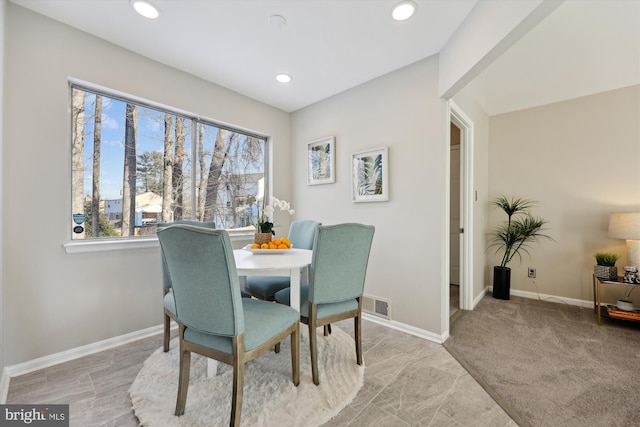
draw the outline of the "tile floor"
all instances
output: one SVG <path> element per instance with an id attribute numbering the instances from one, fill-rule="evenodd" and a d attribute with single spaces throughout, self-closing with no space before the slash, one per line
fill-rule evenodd
<path id="1" fill-rule="evenodd" d="M 352 403 L 325 426 L 518 426 L 509 417 L 441 345 L 370 322 L 366 320 L 363 325 L 363 348 L 366 367 L 364 385 Z M 162 344 L 161 334 L 109 350 L 11 379 L 7 403 L 70 403 L 70 425 L 79 427 L 100 426 L 126 427 L 139 425 L 129 402 L 128 389 L 145 359 Z M 353 333 L 352 321 L 345 321 L 338 324 L 345 332 Z"/>

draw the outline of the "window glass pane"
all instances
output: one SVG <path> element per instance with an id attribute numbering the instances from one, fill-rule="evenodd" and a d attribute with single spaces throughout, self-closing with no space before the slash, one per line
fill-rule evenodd
<path id="1" fill-rule="evenodd" d="M 171 222 L 183 219 L 195 219 L 203 221 L 215 221 L 218 228 L 233 229 L 252 228 L 255 215 L 255 199 L 261 199 L 265 183 L 266 139 L 184 115 L 91 91 L 74 85 L 72 89 L 72 239 L 84 239 L 130 237 L 155 234 L 157 222 Z"/>
<path id="2" fill-rule="evenodd" d="M 219 228 L 231 229 L 252 226 L 252 218 L 255 214 L 248 202 L 257 197 L 262 198 L 262 192 L 264 187 L 265 141 L 261 139 L 230 130 L 217 128 L 208 124 L 200 123 L 198 127 L 197 145 L 200 159 L 196 172 L 198 203 L 197 218 L 203 221 L 215 221 Z"/>

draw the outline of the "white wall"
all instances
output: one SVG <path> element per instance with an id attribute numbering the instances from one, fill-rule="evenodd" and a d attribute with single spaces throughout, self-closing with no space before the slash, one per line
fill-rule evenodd
<path id="1" fill-rule="evenodd" d="M 235 125 L 272 135 L 274 144 L 274 188 L 279 197 L 290 200 L 290 183 L 289 115 L 285 113 L 194 77 L 157 63 L 12 4 L 6 7 L 5 116 L 3 169 L 4 237 L 4 363 L 11 365 L 158 325 L 162 321 L 159 249 L 131 250 L 98 253 L 66 254 L 62 245 L 69 240 L 70 144 L 67 78 L 73 77 Z"/>
<path id="2" fill-rule="evenodd" d="M 5 46 L 5 22 L 6 0 L 0 0 L 0 166 L 3 162 L 4 132 L 4 68 Z M 6 350 L 4 328 L 4 256 L 4 245 L 0 245 L 0 376 L 5 365 Z M 3 189 L 4 175 L 0 172 L 0 242 L 4 242 L 3 233 L 4 224 L 3 219 Z M 0 386 L 0 401 L 2 401 L 2 389 Z"/>
<path id="3" fill-rule="evenodd" d="M 617 265 L 621 271 L 626 262 L 626 242 L 607 238 L 608 217 L 611 212 L 640 212 L 640 85 L 529 109 L 490 117 L 489 174 L 490 197 L 502 194 L 534 199 L 541 203 L 534 213 L 549 220 L 549 233 L 557 242 L 545 242 L 532 248 L 530 257 L 512 263 L 511 284 L 512 289 L 534 292 L 587 301 L 592 301 L 592 278 L 595 252 L 611 251 L 621 255 Z M 537 268 L 537 280 L 527 278 L 526 267 Z M 506 218 L 496 210 L 490 214 L 492 223 Z M 636 291 L 631 299 L 640 306 L 640 293 Z M 487 268 L 492 268 L 496 260 L 491 256 L 487 260 Z"/>
<path id="4" fill-rule="evenodd" d="M 376 229 L 365 288 L 365 293 L 391 300 L 392 319 L 437 334 L 443 333 L 440 317 L 443 271 L 444 250 L 446 161 L 449 144 L 446 138 L 446 105 L 437 95 L 438 57 L 431 57 L 300 110 L 292 114 L 293 188 L 297 218 L 313 218 L 327 224 L 352 221 L 375 225 Z M 352 153 L 386 145 L 389 150 L 389 170 L 390 198 L 388 202 L 351 203 L 350 161 Z M 326 136 L 336 136 L 336 184 L 307 186 L 306 150 L 307 143 Z"/>
<path id="5" fill-rule="evenodd" d="M 6 7 L 5 93 L 2 166 L 3 239 L 4 295 L 0 292 L 4 338 L 2 363 L 10 365 L 161 324 L 160 270 L 158 249 L 67 255 L 61 246 L 69 239 L 69 129 L 67 77 L 74 77 L 271 135 L 274 142 L 274 195 L 292 202 L 296 219 L 313 218 L 328 224 L 355 220 L 377 226 L 365 292 L 391 300 L 391 319 L 439 335 L 446 332 L 440 309 L 446 287 L 447 190 L 448 114 L 445 102 L 439 96 L 439 58 L 431 57 L 305 108 L 290 115 L 152 61 L 1 0 Z M 504 192 L 535 198 L 542 202 L 540 213 L 551 220 L 552 234 L 558 243 L 534 249 L 532 262 L 513 269 L 513 288 L 534 291 L 524 272 L 529 265 L 538 268 L 537 289 L 546 294 L 589 300 L 594 251 L 613 250 L 625 256 L 624 243 L 606 239 L 606 218 L 610 212 L 640 210 L 638 87 L 489 118 L 466 89 L 455 95 L 454 101 L 474 123 L 474 206 L 473 264 L 474 299 L 489 285 L 493 259 L 487 259 L 486 232 L 490 222 L 489 198 Z M 377 203 L 351 203 L 350 154 L 385 145 L 389 147 L 390 201 Z M 307 186 L 306 143 L 331 135 L 337 138 L 336 184 Z M 465 53 L 450 47 L 449 55 Z"/>

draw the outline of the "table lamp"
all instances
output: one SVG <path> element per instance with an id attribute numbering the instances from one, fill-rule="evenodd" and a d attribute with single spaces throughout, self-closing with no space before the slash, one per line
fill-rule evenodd
<path id="1" fill-rule="evenodd" d="M 627 265 L 640 268 L 640 212 L 638 213 L 616 213 L 610 214 L 609 222 L 608 235 L 611 238 L 622 239 L 626 240 L 627 248 Z"/>

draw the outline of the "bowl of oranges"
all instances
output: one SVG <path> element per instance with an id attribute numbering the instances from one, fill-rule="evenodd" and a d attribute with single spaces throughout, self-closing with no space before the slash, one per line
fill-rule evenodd
<path id="1" fill-rule="evenodd" d="M 243 249 L 256 254 L 278 254 L 283 253 L 290 249 L 292 245 L 288 238 L 284 237 L 283 238 L 275 239 L 267 243 L 260 244 L 256 243 L 246 245 Z"/>

